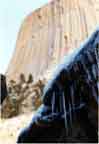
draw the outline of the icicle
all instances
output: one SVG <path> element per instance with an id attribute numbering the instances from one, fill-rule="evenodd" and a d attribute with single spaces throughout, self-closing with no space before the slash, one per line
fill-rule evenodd
<path id="1" fill-rule="evenodd" d="M 63 108 L 62 100 L 62 96 L 60 96 L 60 103 L 59 101 L 60 107 L 60 113 L 64 112 L 63 111 L 62 107 Z"/>
<path id="2" fill-rule="evenodd" d="M 92 81 L 91 73 L 88 69 L 87 72 L 88 80 L 91 81 Z"/>
<path id="3" fill-rule="evenodd" d="M 85 64 L 85 60 L 83 59 L 81 59 L 80 63 L 81 63 L 85 72 L 86 72 L 88 68 L 87 68 Z"/>
<path id="4" fill-rule="evenodd" d="M 92 92 L 95 99 L 98 104 L 98 96 L 96 91 L 93 85 L 92 88 Z"/>
<path id="5" fill-rule="evenodd" d="M 72 109 L 70 101 L 69 104 L 69 112 L 70 122 L 70 126 L 72 126 Z"/>
<path id="6" fill-rule="evenodd" d="M 90 63 L 93 63 L 93 58 L 89 51 L 85 52 L 87 53 L 87 56 Z"/>
<path id="7" fill-rule="evenodd" d="M 97 66 L 94 64 L 92 68 L 92 73 L 95 81 L 96 79 L 97 81 L 97 77 L 98 73 L 97 75 L 98 71 L 97 73 L 98 69 L 97 71 Z"/>
<path id="8" fill-rule="evenodd" d="M 65 122 L 66 134 L 68 134 L 68 123 L 67 116 L 66 105 L 65 100 L 64 91 L 62 96 L 63 100 L 63 104 L 64 116 Z"/>
<path id="9" fill-rule="evenodd" d="M 97 83 L 98 92 L 98 96 L 99 94 L 99 80 Z M 99 96 L 98 97 L 98 105 L 99 103 Z"/>
<path id="10" fill-rule="evenodd" d="M 75 115 L 74 111 L 75 113 L 75 108 L 74 95 L 74 89 L 72 84 L 70 88 L 70 94 L 71 92 L 70 96 L 71 94 L 72 106 L 73 115 Z"/>
<path id="11" fill-rule="evenodd" d="M 55 92 L 53 92 L 52 101 L 52 114 L 56 113 L 55 112 Z"/>
<path id="12" fill-rule="evenodd" d="M 97 48 L 95 50 L 94 55 L 95 53 L 95 58 L 98 64 L 99 53 L 98 51 L 99 47 L 99 44 L 97 44 Z"/>

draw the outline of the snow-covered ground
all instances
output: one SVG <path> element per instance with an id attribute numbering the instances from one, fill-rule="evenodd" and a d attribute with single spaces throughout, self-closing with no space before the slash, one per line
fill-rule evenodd
<path id="1" fill-rule="evenodd" d="M 0 144 L 15 144 L 18 136 L 23 127 L 27 126 L 30 122 L 34 114 L 34 112 L 32 113 L 22 115 L 9 119 L 6 120 L 0 119 Z"/>

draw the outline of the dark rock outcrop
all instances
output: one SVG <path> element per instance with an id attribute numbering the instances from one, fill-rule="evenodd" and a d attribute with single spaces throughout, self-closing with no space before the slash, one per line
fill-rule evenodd
<path id="1" fill-rule="evenodd" d="M 0 74 L 0 81 L 1 85 L 0 88 L 1 86 L 0 90 L 1 88 L 0 97 L 1 95 L 0 99 L 0 103 L 1 105 L 7 96 L 7 89 L 6 76 L 2 74 Z"/>

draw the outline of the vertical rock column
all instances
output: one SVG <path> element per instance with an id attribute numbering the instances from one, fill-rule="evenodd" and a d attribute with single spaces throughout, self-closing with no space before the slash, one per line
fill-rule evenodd
<path id="1" fill-rule="evenodd" d="M 16 47 L 9 65 L 6 73 L 7 77 L 8 80 L 12 79 L 17 80 L 19 76 L 22 72 L 27 78 L 30 73 L 34 76 L 34 79 L 38 79 L 38 77 L 42 75 L 48 70 L 58 64 L 64 56 L 65 55 L 66 55 L 71 51 L 79 47 L 83 41 L 87 38 L 90 33 L 94 31 L 96 27 L 99 22 L 98 18 L 99 14 L 99 0 L 53 0 L 52 2 L 39 9 L 38 9 L 25 18 L 21 26 L 16 43 Z"/>

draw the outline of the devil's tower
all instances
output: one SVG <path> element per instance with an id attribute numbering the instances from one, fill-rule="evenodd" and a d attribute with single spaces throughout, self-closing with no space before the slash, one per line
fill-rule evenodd
<path id="1" fill-rule="evenodd" d="M 99 0 L 53 0 L 52 2 L 42 8 L 39 9 L 32 13 L 28 16 L 26 18 L 22 24 L 21 27 L 16 44 L 16 47 L 12 58 L 7 70 L 6 75 L 7 75 L 9 79 L 17 79 L 21 73 L 23 73 L 27 76 L 29 73 L 33 73 L 34 78 L 37 78 L 38 76 L 43 74 L 53 63 L 56 64 L 60 61 L 63 56 L 67 54 L 70 49 L 78 48 L 85 38 L 95 29 L 99 19 Z"/>

